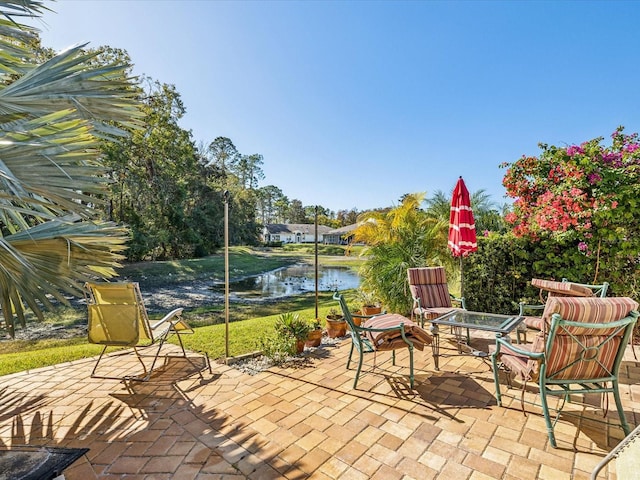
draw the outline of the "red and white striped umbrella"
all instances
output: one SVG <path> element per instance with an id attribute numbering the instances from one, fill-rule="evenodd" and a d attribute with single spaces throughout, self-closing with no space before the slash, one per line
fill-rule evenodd
<path id="1" fill-rule="evenodd" d="M 450 220 L 448 240 L 448 246 L 454 257 L 464 257 L 478 249 L 477 244 L 474 218 L 470 200 L 470 195 L 461 176 L 459 178 L 453 192 L 450 213 Z"/>

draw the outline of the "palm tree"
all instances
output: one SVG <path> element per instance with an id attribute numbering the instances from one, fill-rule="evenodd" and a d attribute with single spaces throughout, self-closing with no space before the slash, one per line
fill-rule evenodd
<path id="1" fill-rule="evenodd" d="M 491 200 L 491 197 L 483 188 L 471 194 L 471 203 L 473 210 L 476 227 L 476 232 L 481 233 L 486 230 L 497 232 L 503 232 L 507 230 L 498 204 Z M 427 208 L 427 213 L 431 216 L 447 222 L 449 221 L 451 202 L 451 195 L 447 196 L 444 192 L 437 190 L 433 196 L 425 200 Z"/>
<path id="2" fill-rule="evenodd" d="M 367 246 L 362 253 L 367 259 L 361 270 L 362 288 L 371 292 L 378 298 L 392 311 L 404 313 L 410 310 L 411 300 L 408 288 L 407 268 L 450 263 L 451 257 L 447 251 L 448 217 L 446 222 L 427 216 L 420 206 L 424 198 L 424 194 L 410 194 L 403 197 L 402 204 L 387 211 L 375 211 L 362 214 L 358 219 L 359 226 L 354 232 L 354 242 L 364 242 Z"/>
<path id="3" fill-rule="evenodd" d="M 83 282 L 95 275 L 106 277 L 113 276 L 128 237 L 125 229 L 112 223 L 98 221 L 93 208 L 107 184 L 98 158 L 100 141 L 114 139 L 138 124 L 139 114 L 137 96 L 132 79 L 128 78 L 129 65 L 92 62 L 97 53 L 87 54 L 81 45 L 70 48 L 41 63 L 33 47 L 39 43 L 36 29 L 19 23 L 21 17 L 38 17 L 46 8 L 40 0 L 2 0 L 0 4 L 0 180 L 0 307 L 9 332 L 13 337 L 15 317 L 25 326 L 25 308 L 30 308 L 39 319 L 43 318 L 42 309 L 50 307 L 52 298 L 67 303 L 64 294 L 80 295 Z"/>

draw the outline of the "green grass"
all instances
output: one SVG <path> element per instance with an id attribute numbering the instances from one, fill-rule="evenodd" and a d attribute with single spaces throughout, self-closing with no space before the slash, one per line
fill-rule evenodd
<path id="1" fill-rule="evenodd" d="M 315 293 L 310 293 L 263 304 L 251 305 L 232 305 L 230 311 L 229 336 L 229 356 L 236 356 L 256 351 L 261 336 L 272 332 L 274 323 L 279 315 L 289 311 L 298 313 L 302 318 L 310 321 L 315 318 Z M 66 339 L 0 341 L 0 376 L 95 356 L 99 354 L 102 346 L 87 343 L 86 336 Z M 212 360 L 225 357 L 225 339 L 224 306 L 217 306 L 214 308 L 186 311 L 184 315 L 189 324 L 194 327 L 195 334 L 183 337 L 186 348 L 207 353 Z M 64 307 L 54 313 L 68 323 L 77 323 L 86 322 L 86 312 Z M 318 302 L 318 317 L 324 319 L 330 308 L 337 308 L 337 303 L 333 300 L 331 292 L 320 292 Z M 347 291 L 348 298 L 353 298 L 355 291 Z"/>

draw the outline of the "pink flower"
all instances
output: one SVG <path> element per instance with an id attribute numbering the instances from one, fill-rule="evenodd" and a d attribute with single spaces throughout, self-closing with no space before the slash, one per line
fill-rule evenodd
<path id="1" fill-rule="evenodd" d="M 618 202 L 616 201 L 612 201 L 611 205 L 611 209 L 613 209 L 617 208 Z"/>
<path id="2" fill-rule="evenodd" d="M 488 229 L 487 231 L 486 228 L 483 232 L 484 237 L 488 237 L 490 233 Z"/>
<path id="3" fill-rule="evenodd" d="M 581 241 L 578 245 L 578 250 L 582 252 L 583 252 L 587 251 L 588 247 L 588 246 L 585 242 Z"/>
<path id="4" fill-rule="evenodd" d="M 584 150 L 581 146 L 577 146 L 573 145 L 573 146 L 568 147 L 566 151 L 568 156 L 574 156 L 577 154 L 584 154 Z"/>

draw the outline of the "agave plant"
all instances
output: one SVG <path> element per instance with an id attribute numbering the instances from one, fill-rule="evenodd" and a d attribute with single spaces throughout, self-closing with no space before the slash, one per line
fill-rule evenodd
<path id="1" fill-rule="evenodd" d="M 114 140 L 137 126 L 140 116 L 134 79 L 128 77 L 129 65 L 100 63 L 91 60 L 98 54 L 88 54 L 81 45 L 70 48 L 45 61 L 39 60 L 33 45 L 37 45 L 37 30 L 19 22 L 22 17 L 38 17 L 46 8 L 40 0 L 1 0 L 0 5 L 0 305 L 9 333 L 14 336 L 14 318 L 25 324 L 25 308 L 29 308 L 42 320 L 42 309 L 51 306 L 51 298 L 66 302 L 64 293 L 80 295 L 83 282 L 95 275 L 106 277 L 113 276 L 128 237 L 127 230 L 112 223 L 98 221 L 93 208 L 107 184 L 99 159 L 99 144 L 104 140 Z"/>

